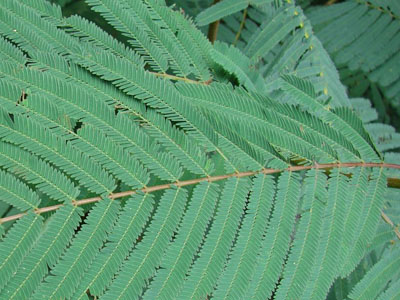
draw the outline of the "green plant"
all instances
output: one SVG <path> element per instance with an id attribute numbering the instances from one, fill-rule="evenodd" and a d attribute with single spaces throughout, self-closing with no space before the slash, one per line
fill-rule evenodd
<path id="1" fill-rule="evenodd" d="M 200 25 L 214 24 L 207 35 L 219 39 L 213 45 L 185 14 L 198 9 L 204 1 L 189 1 L 200 5 L 187 5 L 185 13 L 177 6 L 169 7 L 161 0 L 86 0 L 87 4 L 121 34 L 113 38 L 93 23 L 76 15 L 64 19 L 59 7 L 42 0 L 1 0 L 0 8 L 0 200 L 3 217 L 0 222 L 6 233 L 0 244 L 0 299 L 204 299 L 345 299 L 394 299 L 398 296 L 400 257 L 398 222 L 399 153 L 391 152 L 400 146 L 399 137 L 392 127 L 376 122 L 377 115 L 367 99 L 349 99 L 334 64 L 318 39 L 302 9 L 293 3 L 267 0 L 239 1 L 224 0 L 199 14 L 195 22 Z"/>
<path id="2" fill-rule="evenodd" d="M 350 95 L 357 97 L 366 95 L 371 99 L 378 111 L 381 120 L 386 121 L 390 120 L 398 126 L 398 118 L 400 110 L 400 83 L 398 79 L 400 75 L 399 66 L 400 59 L 399 50 L 400 46 L 399 25 L 400 6 L 397 1 L 363 1 L 350 1 L 327 7 L 312 7 L 307 10 L 307 15 L 310 19 L 316 33 L 334 61 L 339 70 L 342 80 L 349 88 Z M 340 36 L 339 40 L 333 38 Z M 326 18 L 320 18 L 323 14 Z"/>

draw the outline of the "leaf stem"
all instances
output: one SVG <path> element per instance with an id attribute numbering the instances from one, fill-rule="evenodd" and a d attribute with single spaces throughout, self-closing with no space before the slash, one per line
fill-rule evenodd
<path id="1" fill-rule="evenodd" d="M 236 45 L 240 37 L 242 31 L 244 27 L 247 15 L 247 8 L 243 11 L 243 15 L 241 23 L 238 31 L 235 37 L 235 39 L 233 43 L 233 45 Z"/>
<path id="2" fill-rule="evenodd" d="M 334 168 L 368 167 L 375 167 L 395 169 L 400 169 L 400 164 L 376 163 L 368 163 L 357 162 L 353 163 L 342 163 L 320 164 L 315 163 L 314 165 L 302 166 L 291 166 L 286 169 L 277 169 L 267 168 L 257 171 L 250 171 L 214 176 L 205 177 L 165 184 L 147 187 L 140 189 L 121 192 L 108 195 L 109 198 L 116 199 L 132 195 L 138 192 L 150 193 L 151 192 L 168 189 L 175 185 L 176 186 L 180 187 L 197 184 L 204 181 L 213 182 L 219 181 L 233 177 L 247 177 L 256 175 L 261 173 L 264 174 L 274 174 L 286 171 L 298 171 L 314 169 L 321 169 L 328 170 Z M 93 197 L 74 201 L 73 204 L 77 206 L 93 203 L 101 200 L 101 197 Z M 62 206 L 61 204 L 35 209 L 35 213 L 39 214 L 56 210 Z M 2 218 L 0 218 L 0 224 L 18 219 L 24 216 L 27 213 L 18 214 Z M 400 181 L 399 179 L 392 178 L 388 178 L 388 183 L 395 181 Z M 390 220 L 385 214 L 385 218 L 382 212 L 382 216 L 385 221 Z M 394 229 L 397 235 L 398 230 Z M 398 236 L 400 240 L 400 232 Z M 392 226 L 394 226 L 392 222 Z"/>

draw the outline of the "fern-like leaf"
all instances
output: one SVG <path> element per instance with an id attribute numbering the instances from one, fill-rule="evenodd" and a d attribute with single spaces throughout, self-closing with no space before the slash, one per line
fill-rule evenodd
<path id="1" fill-rule="evenodd" d="M 199 26 L 203 26 L 223 18 L 231 14 L 235 13 L 244 9 L 248 6 L 248 0 L 224 0 L 220 2 L 203 11 L 196 17 L 196 21 Z"/>
<path id="2" fill-rule="evenodd" d="M 317 251 L 315 260 L 312 271 L 301 299 L 319 299 L 326 295 L 333 281 L 336 277 L 340 269 L 340 253 L 343 229 L 345 217 L 347 191 L 349 186 L 347 182 L 348 178 L 335 169 L 330 175 L 331 178 L 328 181 L 328 201 L 326 204 L 325 216 L 322 226 L 321 239 Z"/>
<path id="3" fill-rule="evenodd" d="M 46 130 L 40 125 L 27 118 L 16 115 L 13 123 L 8 117 L 3 115 L 0 119 L 0 137 L 4 140 L 24 148 L 29 149 L 29 151 L 41 156 L 46 160 L 54 161 L 56 165 L 63 169 L 66 173 L 81 181 L 82 184 L 94 192 L 101 193 L 110 193 L 114 187 L 114 183 L 112 178 L 100 168 L 100 166 L 93 161 L 87 156 L 62 140 L 56 138 L 53 134 Z"/>
<path id="4" fill-rule="evenodd" d="M 366 297 L 373 298 L 377 297 L 380 292 L 385 288 L 389 280 L 396 278 L 399 272 L 400 266 L 400 253 L 399 249 L 395 249 L 389 253 L 380 261 L 373 266 L 361 281 L 357 284 L 349 295 L 349 299 L 354 299 L 352 300 L 361 299 L 365 299 Z"/>
<path id="5" fill-rule="evenodd" d="M 0 255 L 0 291 L 2 290 L 18 268 L 24 258 L 33 246 L 40 233 L 43 219 L 38 215 L 30 212 L 20 220 L 10 229 L 10 233 L 0 244 L 1 248 Z"/>
<path id="6" fill-rule="evenodd" d="M 211 56 L 214 61 L 230 73 L 234 74 L 242 85 L 250 90 L 260 92 L 260 93 L 265 92 L 265 85 L 259 73 L 251 69 L 251 63 L 249 58 L 248 58 L 236 48 L 232 46 L 218 42 L 214 43 L 214 48 L 211 52 Z"/>
<path id="7" fill-rule="evenodd" d="M 278 279 L 282 271 L 285 257 L 289 248 L 290 240 L 290 236 L 293 230 L 299 197 L 297 193 L 299 186 L 299 175 L 291 172 L 284 172 L 279 178 L 275 199 L 273 212 L 262 243 L 262 247 L 258 254 L 257 261 L 257 265 L 253 275 L 252 282 L 246 293 L 246 298 L 268 298 L 272 293 L 275 287 L 275 283 Z"/>
<path id="8" fill-rule="evenodd" d="M 1 192 L 0 196 L 0 200 L 5 202 L 23 211 L 37 208 L 40 202 L 40 199 L 37 193 L 31 189 L 25 184 L 14 176 L 10 174 L 0 170 L 0 190 Z"/>
<path id="9" fill-rule="evenodd" d="M 298 26 L 301 26 L 301 19 L 299 14 L 295 14 L 295 7 L 289 7 L 280 9 L 279 13 L 276 14 L 271 22 L 264 24 L 259 29 L 256 34 L 253 35 L 245 49 L 245 54 L 247 54 L 249 58 L 255 60 L 267 53 L 278 43 L 291 31 Z M 286 24 L 283 27 L 282 24 Z"/>
<path id="10" fill-rule="evenodd" d="M 4 38 L 0 37 L 0 58 L 6 61 L 12 61 L 12 62 L 22 66 L 26 63 L 27 59 L 26 57 L 21 50 L 6 40 Z"/>
<path id="11" fill-rule="evenodd" d="M 350 100 L 333 61 L 342 63 L 339 70 L 342 81 L 349 85 L 349 94 L 372 97 L 380 115 L 384 111 L 382 101 L 399 91 L 397 64 L 399 5 L 393 0 L 353 0 L 314 9 L 310 0 L 300 1 L 301 8 L 291 1 L 271 0 L 222 0 L 211 6 L 212 0 L 87 0 L 82 3 L 96 19 L 89 21 L 80 16 L 64 17 L 77 3 L 62 8 L 44 0 L 2 0 L 0 7 L 0 299 L 11 299 L 217 299 L 345 299 L 394 298 L 398 293 L 398 246 L 395 242 L 400 209 L 397 190 L 385 186 L 397 183 L 399 155 L 385 151 L 396 151 L 400 144 L 400 137 L 391 126 L 377 123 L 378 115 L 365 98 Z M 213 23 L 208 35 L 218 33 L 218 40 L 213 45 L 196 25 Z M 352 27 L 340 36 L 334 34 L 339 29 Z M 195 10 L 208 6 L 196 17 Z"/>
<path id="12" fill-rule="evenodd" d="M 49 271 L 48 266 L 53 267 L 57 262 L 59 258 L 63 253 L 80 221 L 81 209 L 69 204 L 64 206 L 51 217 L 43 232 L 39 237 L 36 243 L 32 249 L 22 262 L 21 266 L 14 275 L 2 294 L 0 294 L 8 299 L 14 299 L 29 298 L 41 282 L 43 278 Z"/>
<path id="13" fill-rule="evenodd" d="M 107 238 L 108 241 L 106 245 L 97 255 L 94 262 L 89 268 L 87 273 L 80 283 L 72 298 L 77 299 L 81 299 L 86 297 L 86 291 L 90 290 L 91 294 L 99 296 L 104 292 L 105 288 L 109 286 L 113 276 L 119 269 L 125 258 L 137 240 L 146 222 L 149 218 L 154 204 L 153 195 L 148 194 L 138 194 L 129 199 L 120 214 L 114 229 Z"/>
<path id="14" fill-rule="evenodd" d="M 229 263 L 218 281 L 218 285 L 216 290 L 213 294 L 216 299 L 229 299 L 233 297 L 243 298 L 251 279 L 255 267 L 257 262 L 257 256 L 253 253 L 258 253 L 261 246 L 264 232 L 266 228 L 272 207 L 274 195 L 274 182 L 273 178 L 265 175 L 258 175 L 253 181 L 249 203 L 237 240 L 231 252 Z"/>
<path id="15" fill-rule="evenodd" d="M 312 265 L 318 246 L 319 237 L 321 233 L 323 215 L 328 194 L 325 188 L 327 179 L 325 174 L 319 171 L 311 170 L 306 175 L 304 192 L 301 218 L 295 233 L 295 240 L 291 249 L 287 263 L 283 273 L 283 279 L 278 287 L 276 294 L 276 299 L 297 299 L 301 296 L 301 292 L 307 284 L 307 280 L 311 272 Z"/>
<path id="16" fill-rule="evenodd" d="M 154 269 L 160 265 L 165 249 L 168 245 L 174 230 L 176 229 L 182 216 L 187 196 L 187 191 L 182 188 L 176 188 L 166 191 L 160 201 L 160 205 L 157 211 L 154 215 L 148 230 L 144 234 L 143 241 L 140 242 L 136 248 L 132 251 L 114 280 L 112 284 L 104 295 L 103 299 L 122 299 L 126 298 L 135 299 L 139 298 L 148 279 L 154 275 Z"/>
<path id="17" fill-rule="evenodd" d="M 60 201 L 71 201 L 75 200 L 79 193 L 79 189 L 63 174 L 53 168 L 47 163 L 30 154 L 29 153 L 9 144 L 0 141 L 0 163 L 3 168 L 16 175 L 23 178 L 25 181 L 35 185 L 37 189 L 51 197 L 52 199 Z"/>
<path id="18" fill-rule="evenodd" d="M 102 153 L 98 153 L 92 152 L 91 155 L 94 159 L 99 158 L 99 163 L 106 169 L 112 173 L 120 180 L 127 185 L 133 188 L 142 188 L 149 182 L 149 178 L 141 164 L 121 148 L 115 145 L 109 141 L 104 133 L 92 126 L 86 125 L 78 131 L 78 135 L 102 150 L 107 156 L 103 156 Z M 78 140 L 75 142 L 71 142 L 77 147 L 84 151 L 91 149 L 85 149 L 84 145 L 80 145 Z M 107 160 L 103 159 L 107 157 Z"/>
<path id="19" fill-rule="evenodd" d="M 340 108 L 334 113 L 327 109 L 313 97 L 312 92 L 307 84 L 302 80 L 293 76 L 284 76 L 284 90 L 292 94 L 296 102 L 305 107 L 328 123 L 332 124 L 333 128 L 339 131 L 349 139 L 353 140 L 353 145 L 360 153 L 363 159 L 377 160 L 378 158 L 375 148 L 368 135 L 365 131 L 360 128 L 362 125 L 354 114 L 350 118 L 351 111 L 345 108 Z M 358 130 L 354 127 L 358 127 L 362 130 Z M 350 125 L 348 122 L 354 123 Z M 336 113 L 342 113 L 339 115 Z"/>
<path id="20" fill-rule="evenodd" d="M 218 187 L 214 184 L 205 182 L 200 184 L 194 189 L 190 204 L 186 211 L 185 215 L 181 221 L 180 228 L 173 243 L 169 246 L 161 262 L 160 267 L 147 291 L 144 295 L 144 299 L 167 299 L 176 298 L 183 284 L 183 280 L 202 241 L 202 238 L 213 215 L 218 197 Z"/>
<path id="21" fill-rule="evenodd" d="M 217 209 L 217 213 L 207 237 L 206 241 L 202 247 L 201 252 L 201 256 L 196 260 L 189 273 L 189 275 L 177 297 L 180 298 L 191 299 L 202 298 L 211 294 L 219 276 L 222 272 L 237 230 L 245 203 L 246 196 L 249 187 L 249 183 L 247 179 L 232 178 L 227 181 L 222 192 Z"/>
<path id="22" fill-rule="evenodd" d="M 348 199 L 348 203 L 344 228 L 341 254 L 342 252 L 342 264 L 347 264 L 351 252 L 354 247 L 354 241 L 359 233 L 355 232 L 360 227 L 360 223 L 366 219 L 362 215 L 364 206 L 368 206 L 368 202 L 365 199 L 365 188 L 368 184 L 368 179 L 369 173 L 366 168 L 361 168 L 355 170 L 352 177 L 351 186 L 354 188 L 349 191 Z M 341 275 L 343 276 L 346 274 L 342 273 Z M 355 265 L 353 262 L 353 268 Z"/>
<path id="23" fill-rule="evenodd" d="M 382 169 L 373 169 L 370 181 L 368 185 L 367 193 L 364 199 L 363 207 L 360 218 L 362 223 L 356 227 L 361 229 L 356 234 L 352 242 L 352 246 L 347 261 L 343 267 L 342 274 L 345 275 L 350 273 L 365 253 L 365 248 L 372 239 L 377 227 L 380 217 L 380 211 L 383 205 L 383 194 L 386 181 L 386 177 Z"/>
<path id="24" fill-rule="evenodd" d="M 391 284 L 389 288 L 376 299 L 378 300 L 394 300 L 400 297 L 400 280 L 395 281 L 397 282 Z"/>
<path id="25" fill-rule="evenodd" d="M 87 269 L 92 263 L 94 257 L 93 253 L 97 252 L 102 245 L 108 234 L 112 228 L 119 209 L 119 202 L 106 198 L 94 207 L 89 214 L 87 222 L 72 241 L 71 245 L 51 273 L 39 286 L 36 290 L 33 296 L 34 299 L 41 299 L 45 297 L 49 299 L 64 297 L 70 297 L 73 293 Z"/>
<path id="26" fill-rule="evenodd" d="M 141 22 L 140 15 L 131 9 L 130 9 L 122 2 L 118 2 L 107 0 L 90 0 L 86 2 L 92 7 L 92 9 L 100 13 L 110 24 L 129 38 L 131 43 L 135 50 L 143 56 L 145 61 L 148 61 L 151 66 L 157 71 L 164 72 L 168 69 L 168 61 L 163 52 L 162 45 L 158 44 L 151 40 L 142 26 L 147 23 Z M 146 15 L 147 19 L 150 19 L 149 13 L 145 8 L 141 1 L 137 1 L 137 9 Z"/>

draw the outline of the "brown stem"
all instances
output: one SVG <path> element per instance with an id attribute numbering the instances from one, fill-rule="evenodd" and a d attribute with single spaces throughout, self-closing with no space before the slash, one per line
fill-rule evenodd
<path id="1" fill-rule="evenodd" d="M 212 44 L 213 43 L 214 43 L 217 37 L 218 29 L 220 21 L 221 20 L 217 20 L 209 25 L 208 34 L 208 38 Z M 213 5 L 214 5 L 220 1 L 221 0 L 214 0 Z"/>
<path id="2" fill-rule="evenodd" d="M 147 193 L 171 188 L 173 185 L 181 187 L 196 184 L 204 181 L 213 182 L 219 181 L 233 177 L 239 177 L 237 178 L 247 177 L 259 174 L 270 174 L 279 173 L 285 171 L 297 171 L 313 169 L 321 169 L 328 170 L 334 168 L 369 167 L 376 167 L 396 169 L 400 169 L 400 165 L 396 164 L 378 163 L 342 163 L 322 164 L 318 164 L 306 166 L 291 166 L 286 169 L 281 170 L 279 169 L 269 169 L 265 168 L 258 171 L 241 172 L 223 175 L 206 177 L 188 180 L 148 187 L 137 190 L 133 190 L 110 194 L 108 197 L 112 199 L 116 199 L 132 195 L 139 191 Z M 93 197 L 75 201 L 72 203 L 77 206 L 96 202 L 101 200 L 101 197 Z M 56 210 L 62 206 L 62 204 L 35 209 L 35 213 L 41 214 L 42 213 Z M 25 215 L 27 213 L 22 213 L 2 218 L 0 218 L 0 224 L 18 219 Z M 397 179 L 388 178 L 391 180 L 395 180 L 400 181 Z"/>
<path id="3" fill-rule="evenodd" d="M 398 188 L 399 190 L 400 186 L 400 179 L 398 178 L 387 178 L 387 181 L 388 187 L 394 188 Z"/>

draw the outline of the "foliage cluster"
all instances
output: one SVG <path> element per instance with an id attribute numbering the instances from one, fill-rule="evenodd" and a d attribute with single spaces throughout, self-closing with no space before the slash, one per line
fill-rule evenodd
<path id="1" fill-rule="evenodd" d="M 1 0 L 0 10 L 0 299 L 400 299 L 400 234 L 397 227 L 400 222 L 400 136 L 395 129 L 400 111 L 400 6 L 397 0 L 351 0 L 320 6 L 310 0 L 220 0 L 213 5 L 212 0 L 87 0 L 83 1 Z"/>

